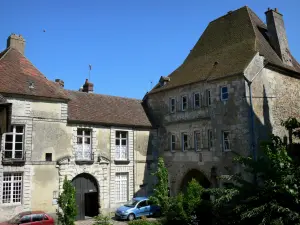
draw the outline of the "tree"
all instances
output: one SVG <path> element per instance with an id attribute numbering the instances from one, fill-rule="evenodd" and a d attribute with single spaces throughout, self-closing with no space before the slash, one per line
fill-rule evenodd
<path id="1" fill-rule="evenodd" d="M 223 189 L 215 189 L 211 192 L 217 197 L 214 203 L 214 209 L 216 214 L 219 219 L 215 224 L 300 224 L 300 201 L 299 196 L 300 178 L 299 170 L 297 165 L 288 154 L 286 147 L 279 137 L 273 136 L 271 141 L 273 142 L 262 144 L 263 154 L 258 160 L 254 160 L 250 157 L 238 157 L 234 160 L 245 168 L 243 175 L 240 173 L 229 176 L 222 176 L 222 179 L 232 182 L 232 187 Z M 254 176 L 258 178 L 254 183 L 250 178 Z"/>
<path id="2" fill-rule="evenodd" d="M 168 195 L 168 172 L 166 167 L 165 166 L 164 161 L 162 157 L 161 156 L 158 160 L 158 162 L 157 171 L 153 173 L 153 176 L 155 176 L 157 180 L 157 182 L 154 188 L 154 192 L 153 196 L 150 197 L 150 201 L 151 201 L 161 207 L 161 212 L 163 215 L 167 212 L 169 207 L 170 199 Z"/>
<path id="3" fill-rule="evenodd" d="M 74 187 L 71 182 L 72 181 L 67 180 L 67 177 L 65 177 L 63 185 L 63 191 L 60 195 L 58 199 L 58 205 L 60 210 L 57 210 L 58 221 L 63 225 L 74 225 L 76 214 L 77 216 L 77 207 L 75 197 L 76 192 Z"/>

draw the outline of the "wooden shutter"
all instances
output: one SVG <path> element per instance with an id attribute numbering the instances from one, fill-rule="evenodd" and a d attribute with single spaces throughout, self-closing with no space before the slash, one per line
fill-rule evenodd
<path id="1" fill-rule="evenodd" d="M 176 106 L 176 110 L 177 112 L 182 111 L 181 102 L 181 97 L 179 97 L 178 99 L 177 97 Z"/>
<path id="2" fill-rule="evenodd" d="M 203 93 L 203 104 L 205 108 L 207 105 L 207 92 L 206 89 Z"/>
<path id="3" fill-rule="evenodd" d="M 167 146 L 166 152 L 167 151 L 171 150 L 171 135 L 173 135 L 169 132 L 168 131 L 168 136 L 167 140 L 168 142 L 166 146 Z"/>
<path id="4" fill-rule="evenodd" d="M 208 148 L 208 130 L 205 130 L 203 131 L 204 135 L 204 148 Z"/>
<path id="5" fill-rule="evenodd" d="M 192 149 L 192 137 L 191 133 L 187 133 L 188 137 L 188 150 Z"/>
<path id="6" fill-rule="evenodd" d="M 181 148 L 181 134 L 179 134 L 179 138 L 176 134 L 175 139 L 175 146 L 176 150 L 180 150 Z"/>
<path id="7" fill-rule="evenodd" d="M 194 107 L 194 92 L 189 98 L 188 107 L 189 109 L 193 109 Z"/>

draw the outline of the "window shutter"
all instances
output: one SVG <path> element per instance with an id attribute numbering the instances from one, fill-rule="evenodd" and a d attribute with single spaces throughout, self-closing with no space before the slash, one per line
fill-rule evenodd
<path id="1" fill-rule="evenodd" d="M 168 141 L 167 145 L 166 145 L 168 149 L 167 148 L 167 152 L 169 150 L 171 150 L 171 134 L 172 133 L 168 132 L 168 136 L 167 141 Z"/>
<path id="2" fill-rule="evenodd" d="M 181 102 L 181 96 L 178 100 L 177 98 L 176 104 L 177 102 L 176 106 L 176 110 L 177 112 L 182 111 Z"/>
<path id="3" fill-rule="evenodd" d="M 201 132 L 200 136 L 201 134 L 201 149 L 205 148 L 204 147 L 204 131 L 202 128 Z"/>
<path id="4" fill-rule="evenodd" d="M 189 98 L 189 103 L 188 108 L 193 109 L 194 107 L 194 92 Z"/>
<path id="5" fill-rule="evenodd" d="M 181 148 L 181 144 L 180 146 L 181 140 L 181 135 L 178 136 L 180 137 L 176 136 L 175 137 L 175 146 L 176 150 L 180 150 Z"/>
<path id="6" fill-rule="evenodd" d="M 205 108 L 207 105 L 207 91 L 205 90 L 203 94 L 204 99 L 203 97 L 203 104 Z"/>
<path id="7" fill-rule="evenodd" d="M 208 148 L 208 130 L 204 130 L 203 132 L 204 136 L 204 148 Z"/>
<path id="8" fill-rule="evenodd" d="M 192 149 L 192 136 L 189 132 L 188 135 L 188 150 Z"/>

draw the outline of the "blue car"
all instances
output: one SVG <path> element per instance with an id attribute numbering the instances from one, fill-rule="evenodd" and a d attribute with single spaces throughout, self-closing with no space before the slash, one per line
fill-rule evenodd
<path id="1" fill-rule="evenodd" d="M 115 215 L 116 219 L 120 219 L 127 220 L 131 221 L 135 219 L 144 216 L 159 216 L 160 214 L 160 207 L 152 204 L 151 203 L 147 197 L 137 197 L 132 199 L 132 200 L 120 207 L 116 210 Z"/>

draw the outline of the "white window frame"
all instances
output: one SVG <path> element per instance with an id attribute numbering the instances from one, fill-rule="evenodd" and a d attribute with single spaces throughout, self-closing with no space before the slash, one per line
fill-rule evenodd
<path id="1" fill-rule="evenodd" d="M 129 179 L 129 173 L 127 172 L 124 172 L 120 173 L 116 173 L 115 176 L 115 190 L 116 202 L 120 203 L 121 202 L 126 202 L 128 201 L 129 189 L 128 181 Z M 125 195 L 125 196 L 122 195 L 126 194 Z"/>
<path id="2" fill-rule="evenodd" d="M 171 151 L 175 151 L 176 145 L 176 138 L 175 134 L 171 134 L 170 143 L 171 141 L 170 145 L 170 149 Z"/>
<path id="3" fill-rule="evenodd" d="M 129 133 L 128 131 L 120 130 L 116 130 L 115 133 L 115 160 L 118 161 L 128 161 L 129 157 L 129 153 L 128 149 L 129 143 L 128 145 L 129 139 Z M 124 133 L 126 134 L 126 138 L 122 137 L 122 133 Z M 122 141 L 126 141 L 126 145 L 122 145 Z M 116 144 L 117 140 L 119 140 L 119 145 Z M 118 132 L 120 132 L 119 137 L 117 135 Z M 121 157 L 121 156 L 123 152 L 124 157 Z M 126 147 L 123 147 L 124 146 Z"/>
<path id="4" fill-rule="evenodd" d="M 181 142 L 182 150 L 183 152 L 188 150 L 188 148 L 189 142 L 188 144 L 189 140 L 188 133 L 183 132 L 181 135 Z M 186 143 L 186 147 L 185 144 L 184 137 L 186 136 L 187 138 Z"/>
<path id="5" fill-rule="evenodd" d="M 229 93 L 228 86 L 221 86 L 220 90 L 221 94 L 220 92 L 221 101 L 227 101 L 229 97 Z M 226 88 L 227 90 L 228 91 L 223 93 L 223 89 Z M 224 98 L 223 95 L 224 95 L 227 94 L 227 98 Z"/>
<path id="6" fill-rule="evenodd" d="M 20 172 L 4 172 L 3 177 L 2 191 L 2 204 L 18 204 L 22 203 L 23 193 L 23 174 Z M 9 202 L 3 200 L 7 198 L 8 196 Z M 15 194 L 13 193 L 17 191 L 20 193 L 16 194 Z M 5 178 L 9 177 L 9 180 Z M 8 190 L 8 194 L 6 193 Z M 7 190 L 4 189 L 8 188 L 7 189 Z M 14 179 L 16 178 L 17 180 Z M 18 201 L 13 201 L 16 200 Z"/>
<path id="7" fill-rule="evenodd" d="M 195 94 L 194 92 L 194 108 L 196 109 L 201 107 L 201 97 L 200 92 L 196 92 Z M 196 106 L 196 95 L 198 95 L 199 100 L 199 104 L 200 105 Z"/>
<path id="8" fill-rule="evenodd" d="M 195 151 L 201 151 L 201 132 L 198 130 L 196 131 L 194 131 L 194 137 Z M 197 135 L 199 135 L 200 139 L 200 140 L 197 140 Z M 199 148 L 196 147 L 199 146 Z M 197 142 L 199 141 L 199 143 Z"/>
<path id="9" fill-rule="evenodd" d="M 212 90 L 208 89 L 206 91 L 206 96 L 207 100 L 206 98 L 207 104 L 209 107 L 211 104 L 211 91 Z"/>
<path id="10" fill-rule="evenodd" d="M 4 158 L 7 159 L 24 159 L 24 149 L 25 131 L 25 125 L 17 124 L 13 124 L 12 126 L 11 124 L 12 132 L 4 133 Z M 22 142 L 18 142 L 16 140 L 16 136 L 18 135 L 22 135 Z M 10 142 L 6 141 L 6 137 L 9 135 L 12 135 L 12 142 Z M 22 149 L 20 150 L 16 150 L 16 144 L 20 144 L 21 143 L 22 145 Z M 6 143 L 11 143 L 12 145 L 12 149 L 6 149 Z M 12 156 L 10 157 L 5 157 L 5 152 L 12 152 Z M 22 127 L 22 133 L 17 133 L 16 128 L 17 127 Z M 21 155 L 22 157 L 20 158 L 16 158 L 16 152 L 20 152 L 22 153 Z"/>
<path id="11" fill-rule="evenodd" d="M 231 151 L 230 140 L 230 132 L 228 131 L 223 131 L 222 134 L 223 150 L 225 152 Z M 228 148 L 226 148 L 226 141 L 228 144 Z M 225 137 L 226 135 L 227 137 L 227 138 Z"/>
<path id="12" fill-rule="evenodd" d="M 91 160 L 92 158 L 92 129 L 88 128 L 77 128 L 77 145 L 76 156 L 76 160 Z M 86 143 L 85 140 L 88 139 L 90 143 Z M 82 134 L 78 134 L 79 131 L 82 131 Z M 85 134 L 87 133 L 88 130 L 90 133 L 89 135 Z M 79 143 L 79 138 L 81 138 L 81 143 Z"/>
<path id="13" fill-rule="evenodd" d="M 170 106 L 170 112 L 173 113 L 176 111 L 176 98 L 170 98 L 169 102 Z M 174 105 L 173 106 L 172 101 L 174 101 Z M 174 106 L 174 111 L 173 109 Z"/>
<path id="14" fill-rule="evenodd" d="M 210 129 L 207 131 L 208 135 L 208 149 L 211 149 L 213 146 L 213 133 L 211 129 Z"/>
<path id="15" fill-rule="evenodd" d="M 183 95 L 182 97 L 181 95 L 181 109 L 182 111 L 186 111 L 188 108 L 188 99 L 187 95 Z M 184 97 L 186 100 L 186 106 L 184 109 L 184 100 L 183 102 Z"/>

